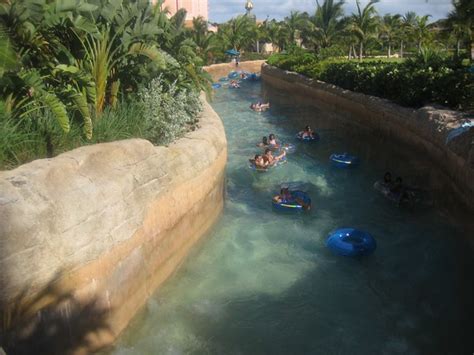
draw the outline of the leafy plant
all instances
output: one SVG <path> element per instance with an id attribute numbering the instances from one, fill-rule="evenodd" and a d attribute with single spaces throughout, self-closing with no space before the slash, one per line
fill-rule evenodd
<path id="1" fill-rule="evenodd" d="M 201 103 L 197 92 L 180 88 L 174 83 L 166 87 L 161 76 L 152 80 L 151 83 L 140 91 L 139 97 L 143 106 L 143 114 L 145 126 L 146 137 L 155 144 L 168 144 L 196 125 L 197 121 L 196 116 L 201 110 Z"/>
<path id="2" fill-rule="evenodd" d="M 469 72 L 466 66 L 459 60 L 447 57 L 439 52 L 423 48 L 416 57 L 404 62 L 384 61 L 371 61 L 357 62 L 339 59 L 319 60 L 314 56 L 310 61 L 307 54 L 282 54 L 274 55 L 268 60 L 269 64 L 274 65 L 286 70 L 291 70 L 341 87 L 346 89 L 389 99 L 405 106 L 418 107 L 430 103 L 434 103 L 460 110 L 472 110 L 474 99 L 474 74 Z"/>

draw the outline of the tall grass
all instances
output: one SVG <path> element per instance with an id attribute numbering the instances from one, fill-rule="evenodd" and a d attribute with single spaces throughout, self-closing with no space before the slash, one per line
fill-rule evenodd
<path id="1" fill-rule="evenodd" d="M 107 142 L 131 138 L 146 138 L 145 122 L 143 118 L 143 104 L 136 102 L 123 103 L 116 109 L 109 108 L 104 111 L 100 119 L 93 121 L 93 136 L 91 140 L 86 140 L 80 123 L 72 124 L 70 132 L 65 134 L 49 111 L 45 111 L 41 114 L 35 113 L 20 120 L 0 115 L 0 170 L 6 170 L 39 158 L 49 158 L 84 145 Z"/>

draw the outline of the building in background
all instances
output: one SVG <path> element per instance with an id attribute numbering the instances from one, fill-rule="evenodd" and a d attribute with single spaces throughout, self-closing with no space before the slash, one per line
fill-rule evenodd
<path id="1" fill-rule="evenodd" d="M 179 9 L 183 8 L 187 11 L 186 21 L 192 21 L 193 18 L 201 16 L 207 21 L 209 17 L 208 14 L 208 0 L 165 0 L 163 4 L 163 8 L 167 8 L 171 16 L 175 14 Z"/>

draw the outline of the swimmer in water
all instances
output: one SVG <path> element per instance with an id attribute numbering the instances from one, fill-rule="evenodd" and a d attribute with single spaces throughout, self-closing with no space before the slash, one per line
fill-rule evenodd
<path id="1" fill-rule="evenodd" d="M 258 169 L 266 169 L 268 166 L 267 162 L 264 159 L 262 155 L 257 154 L 254 158 L 249 160 L 251 164 L 252 164 Z"/>
<path id="2" fill-rule="evenodd" d="M 307 125 L 304 130 L 299 132 L 299 134 L 301 138 L 314 138 L 315 133 L 311 128 L 309 125 Z"/>
<path id="3" fill-rule="evenodd" d="M 275 164 L 281 160 L 286 156 L 286 152 L 284 149 L 282 153 L 276 156 L 273 156 L 272 151 L 269 147 L 265 151 L 265 155 L 264 153 L 263 158 L 269 167 Z"/>
<path id="4" fill-rule="evenodd" d="M 263 138 L 262 136 L 262 142 L 258 143 L 257 146 L 260 147 L 267 147 L 269 144 L 268 139 L 265 135 Z"/>

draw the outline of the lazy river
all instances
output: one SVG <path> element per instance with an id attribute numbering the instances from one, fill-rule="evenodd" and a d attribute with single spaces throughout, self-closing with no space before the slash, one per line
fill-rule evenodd
<path id="1" fill-rule="evenodd" d="M 313 108 L 297 106 L 281 94 L 269 92 L 273 107 L 268 113 L 255 113 L 248 108 L 250 102 L 262 99 L 262 86 L 258 83 L 244 83 L 240 89 L 233 90 L 224 88 L 217 90 L 212 106 L 224 121 L 229 149 L 226 201 L 222 218 L 174 276 L 152 297 L 123 334 L 112 353 L 118 355 L 145 354 L 471 354 L 474 350 L 474 289 L 472 276 L 474 260 L 466 229 L 457 224 L 437 207 L 424 204 L 409 208 L 401 208 L 375 191 L 372 185 L 388 170 L 418 184 L 428 179 L 429 169 L 398 148 L 345 121 L 330 119 Z M 334 255 L 324 245 L 329 232 L 341 227 L 355 227 L 369 232 L 377 241 L 377 249 L 372 255 L 362 258 L 348 258 Z M 288 163 L 263 174 L 248 169 L 248 159 L 260 150 L 254 145 L 270 133 L 275 133 L 279 139 L 297 144 L 297 151 L 288 157 Z M 272 210 L 271 199 L 283 182 L 292 182 L 312 195 L 313 207 L 312 212 L 299 214 L 280 214 Z M 316 114 L 321 142 L 298 144 L 294 136 L 308 118 Z M 338 169 L 330 164 L 329 157 L 333 152 L 349 152 L 360 157 L 360 164 L 355 169 Z"/>

